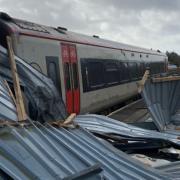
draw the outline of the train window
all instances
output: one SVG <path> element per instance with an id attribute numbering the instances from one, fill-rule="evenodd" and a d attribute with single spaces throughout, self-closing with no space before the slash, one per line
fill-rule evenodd
<path id="1" fill-rule="evenodd" d="M 88 73 L 86 65 L 86 61 L 83 59 L 81 59 L 81 71 L 82 75 L 81 73 L 82 77 L 82 81 L 83 85 L 82 83 L 83 87 L 83 92 L 87 92 L 89 89 L 88 90 L 89 86 Z"/>
<path id="2" fill-rule="evenodd" d="M 141 63 L 139 62 L 136 63 L 137 76 L 138 80 L 141 76 Z"/>
<path id="3" fill-rule="evenodd" d="M 145 66 L 144 62 L 141 62 L 140 65 L 140 73 L 141 71 L 140 77 L 144 77 L 143 76 L 145 72 Z"/>
<path id="4" fill-rule="evenodd" d="M 154 67 L 154 73 L 156 74 L 160 72 L 160 64 L 158 63 L 153 63 L 155 64 Z"/>
<path id="5" fill-rule="evenodd" d="M 130 73 L 131 80 L 136 80 L 138 77 L 138 73 L 137 64 L 134 62 L 129 62 L 128 65 Z"/>
<path id="6" fill-rule="evenodd" d="M 120 80 L 121 82 L 125 82 L 129 81 L 129 75 L 128 64 L 124 62 L 120 62 Z"/>
<path id="7" fill-rule="evenodd" d="M 71 85 L 70 72 L 70 64 L 69 63 L 65 63 L 64 66 L 64 70 L 65 74 L 64 72 L 65 76 L 65 80 L 66 90 L 70 90 L 71 89 Z"/>
<path id="8" fill-rule="evenodd" d="M 116 63 L 105 63 L 105 75 L 106 83 L 110 85 L 112 84 L 116 84 L 119 83 L 119 69 Z"/>
<path id="9" fill-rule="evenodd" d="M 89 85 L 91 89 L 98 88 L 104 86 L 105 82 L 104 84 L 104 67 L 102 62 L 94 61 L 90 62 L 90 60 L 87 64 L 87 69 L 88 77 Z"/>
<path id="10" fill-rule="evenodd" d="M 78 76 L 77 65 L 78 64 L 74 63 L 72 64 L 73 78 L 74 89 L 78 89 Z"/>
<path id="11" fill-rule="evenodd" d="M 148 69 L 150 69 L 150 63 L 148 62 L 145 63 L 145 68 Z"/>
<path id="12" fill-rule="evenodd" d="M 150 73 L 152 74 L 156 74 L 157 68 L 159 69 L 158 63 L 151 62 L 150 65 Z"/>
<path id="13" fill-rule="evenodd" d="M 51 78 L 55 85 L 58 89 L 61 95 L 61 87 L 60 74 L 59 65 L 59 61 L 58 57 L 51 56 L 47 56 L 46 59 L 47 75 Z"/>
<path id="14" fill-rule="evenodd" d="M 160 63 L 160 70 L 161 74 L 163 72 L 165 72 L 165 65 L 162 61 L 162 63 Z"/>
<path id="15" fill-rule="evenodd" d="M 151 68 L 152 73 L 155 74 L 160 73 L 162 71 L 161 67 L 161 63 L 157 62 L 156 63 L 152 63 Z"/>

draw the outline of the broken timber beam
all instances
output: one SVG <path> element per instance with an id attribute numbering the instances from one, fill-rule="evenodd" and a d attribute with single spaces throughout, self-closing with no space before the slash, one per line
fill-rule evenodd
<path id="1" fill-rule="evenodd" d="M 22 121 L 27 119 L 27 115 L 25 111 L 25 107 L 24 104 L 21 90 L 20 86 L 19 77 L 17 73 L 17 69 L 12 46 L 12 41 L 11 37 L 7 36 L 6 40 L 7 40 L 8 51 L 10 66 L 12 74 L 13 84 L 14 89 L 15 93 L 15 96 L 16 106 L 18 118 L 19 121 Z"/>
<path id="2" fill-rule="evenodd" d="M 174 81 L 180 80 L 180 76 L 168 76 L 166 77 L 160 77 L 152 78 L 152 82 L 155 83 L 161 82 Z"/>
<path id="3" fill-rule="evenodd" d="M 59 127 L 69 127 L 69 126 L 74 124 L 74 120 L 76 116 L 76 113 L 73 113 L 69 115 L 63 122 L 63 120 L 59 120 L 54 122 L 49 123 L 52 125 L 55 125 Z"/>
<path id="4" fill-rule="evenodd" d="M 145 84 L 145 83 L 148 78 L 150 74 L 150 71 L 148 70 L 146 70 L 141 81 L 139 83 L 138 91 L 140 94 L 143 89 Z"/>

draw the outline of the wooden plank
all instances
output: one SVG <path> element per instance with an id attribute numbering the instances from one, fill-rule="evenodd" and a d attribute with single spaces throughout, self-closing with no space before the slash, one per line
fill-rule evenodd
<path id="1" fill-rule="evenodd" d="M 143 89 L 145 84 L 145 83 L 148 78 L 150 74 L 150 71 L 148 70 L 146 70 L 141 81 L 139 83 L 138 91 L 140 94 Z"/>
<path id="2" fill-rule="evenodd" d="M 15 61 L 14 54 L 12 46 L 12 41 L 11 37 L 7 36 L 7 41 L 8 51 L 9 59 L 12 75 L 13 81 L 13 85 L 15 93 L 16 103 L 16 107 L 18 116 L 18 120 L 21 121 L 26 120 L 27 118 L 26 111 L 25 113 L 25 108 L 24 104 L 21 90 L 20 85 L 19 78 L 17 72 L 16 62 Z"/>
<path id="3" fill-rule="evenodd" d="M 166 77 L 162 77 L 152 78 L 152 82 L 155 83 L 161 82 L 174 81 L 180 80 L 180 76 L 168 76 Z"/>
<path id="4" fill-rule="evenodd" d="M 75 119 L 76 115 L 76 113 L 73 113 L 69 116 L 68 117 L 63 123 L 63 125 L 67 125 L 72 124 L 74 119 Z"/>
<path id="5" fill-rule="evenodd" d="M 52 122 L 49 123 L 49 124 L 58 126 L 59 127 L 70 127 L 70 125 L 74 125 L 74 120 L 76 116 L 76 113 L 74 113 L 70 114 L 65 120 L 60 120 Z"/>
<path id="6" fill-rule="evenodd" d="M 13 101 L 15 106 L 16 106 L 16 100 L 13 93 L 12 92 L 9 86 L 9 85 L 5 79 L 4 81 L 5 85 L 8 90 L 9 94 Z"/>

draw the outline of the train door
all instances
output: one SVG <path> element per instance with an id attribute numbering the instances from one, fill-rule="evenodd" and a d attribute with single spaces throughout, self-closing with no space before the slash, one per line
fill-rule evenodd
<path id="1" fill-rule="evenodd" d="M 72 113 L 77 113 L 77 115 L 80 111 L 80 90 L 79 86 L 78 69 L 77 57 L 76 46 L 72 44 L 70 44 L 62 43 L 61 46 L 62 57 L 64 70 L 64 76 L 66 95 L 66 105 L 67 111 L 69 114 Z"/>

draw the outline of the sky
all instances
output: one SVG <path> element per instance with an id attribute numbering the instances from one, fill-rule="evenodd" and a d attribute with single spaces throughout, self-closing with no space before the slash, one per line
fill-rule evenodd
<path id="1" fill-rule="evenodd" d="M 89 35 L 97 35 L 102 38 L 142 47 L 156 50 L 158 49 L 164 52 L 169 51 L 174 51 L 180 54 L 180 22 L 179 24 L 180 16 L 180 0 L 48 0 L 0 0 L 0 10 L 7 13 L 13 17 L 23 19 L 42 24 L 56 27 L 59 26 L 68 28 L 68 30 Z"/>

